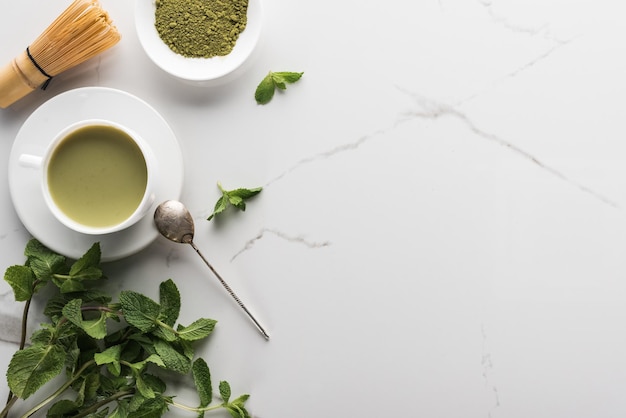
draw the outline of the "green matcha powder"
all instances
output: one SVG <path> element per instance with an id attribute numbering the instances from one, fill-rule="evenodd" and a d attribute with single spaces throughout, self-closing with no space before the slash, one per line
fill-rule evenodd
<path id="1" fill-rule="evenodd" d="M 186 57 L 205 58 L 228 55 L 232 51 L 239 36 L 246 26 L 247 22 L 247 16 L 248 0 L 156 0 L 156 21 L 155 25 L 161 39 L 176 53 Z"/>

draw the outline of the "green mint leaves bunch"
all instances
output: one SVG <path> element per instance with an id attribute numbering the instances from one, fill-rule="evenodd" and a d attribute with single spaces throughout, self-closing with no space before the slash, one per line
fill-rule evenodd
<path id="1" fill-rule="evenodd" d="M 6 418 L 17 401 L 50 389 L 47 383 L 60 381 L 59 386 L 47 394 L 23 416 L 29 416 L 40 410 L 46 410 L 48 418 L 84 417 L 143 418 L 162 417 L 172 406 L 193 412 L 200 418 L 210 411 L 224 408 L 234 418 L 250 418 L 245 406 L 248 394 L 231 399 L 230 385 L 224 380 L 219 383 L 220 401 L 214 402 L 210 370 L 203 358 L 195 358 L 194 343 L 210 336 L 217 321 L 202 317 L 188 325 L 177 324 L 181 306 L 180 294 L 172 279 L 160 283 L 158 302 L 134 291 L 121 291 L 118 301 L 89 285 L 105 277 L 100 266 L 100 246 L 96 243 L 78 260 L 71 264 L 62 256 L 53 252 L 34 239 L 25 246 L 26 264 L 7 268 L 4 278 L 12 287 L 16 300 L 26 302 L 22 321 L 22 343 L 10 362 L 7 373 L 7 380 L 11 393 L 6 406 L 0 413 L 0 418 Z M 48 300 L 43 313 L 50 319 L 31 335 L 31 345 L 25 348 L 25 340 L 28 309 L 33 297 L 50 282 L 57 291 Z M 196 407 L 175 402 L 174 396 L 167 395 L 165 378 L 173 373 L 191 376 L 200 399 Z"/>
<path id="2" fill-rule="evenodd" d="M 222 194 L 215 204 L 213 212 L 207 219 L 209 221 L 219 214 L 226 210 L 230 205 L 244 212 L 246 208 L 246 201 L 260 193 L 262 191 L 262 187 L 252 188 L 239 188 L 231 190 L 225 190 L 218 181 L 218 187 Z"/>
<path id="3" fill-rule="evenodd" d="M 285 90 L 288 84 L 294 83 L 302 77 L 303 72 L 272 72 L 270 71 L 259 84 L 255 92 L 255 99 L 257 103 L 263 105 L 269 103 L 275 94 L 276 89 Z"/>

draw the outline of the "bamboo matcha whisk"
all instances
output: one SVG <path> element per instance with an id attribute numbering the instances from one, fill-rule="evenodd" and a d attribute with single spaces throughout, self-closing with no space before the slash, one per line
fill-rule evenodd
<path id="1" fill-rule="evenodd" d="M 120 39 L 120 35 L 107 13 L 101 7 L 98 0 L 74 0 L 72 4 L 60 15 L 53 22 L 25 51 L 0 70 L 0 107 L 5 108 L 26 95 L 40 86 L 45 87 L 53 77 L 91 58 L 116 44 Z"/>

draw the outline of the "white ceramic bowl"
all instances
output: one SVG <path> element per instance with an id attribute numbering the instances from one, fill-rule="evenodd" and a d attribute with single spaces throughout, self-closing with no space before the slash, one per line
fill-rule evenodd
<path id="1" fill-rule="evenodd" d="M 228 55 L 209 58 L 188 58 L 174 52 L 162 41 L 155 27 L 155 0 L 136 0 L 135 7 L 135 24 L 140 42 L 149 58 L 160 68 L 176 78 L 195 84 L 203 85 L 230 74 L 241 66 L 248 58 L 256 46 L 261 33 L 262 19 L 262 8 L 259 0 L 249 0 L 246 27 L 239 37 L 233 49 Z"/>

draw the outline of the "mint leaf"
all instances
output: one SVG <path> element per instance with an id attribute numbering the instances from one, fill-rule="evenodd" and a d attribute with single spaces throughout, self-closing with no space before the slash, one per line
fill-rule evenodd
<path id="1" fill-rule="evenodd" d="M 161 308 L 158 304 L 146 296 L 133 291 L 121 291 L 119 298 L 123 313 L 125 318 L 128 323 L 143 332 L 149 332 L 156 327 Z"/>
<path id="2" fill-rule="evenodd" d="M 274 72 L 273 74 L 272 72 L 272 77 L 275 83 L 293 83 L 297 81 L 302 77 L 303 73 L 304 72 Z"/>
<path id="3" fill-rule="evenodd" d="M 257 103 L 263 105 L 269 103 L 274 96 L 276 87 L 284 91 L 287 87 L 287 84 L 293 83 L 299 80 L 302 76 L 304 72 L 272 72 L 270 71 L 261 82 L 258 86 L 255 92 L 255 98 Z"/>
<path id="4" fill-rule="evenodd" d="M 258 194 L 262 191 L 262 187 L 256 187 L 258 188 L 253 188 L 249 189 L 243 188 L 236 189 L 228 192 L 228 195 L 232 197 L 233 196 L 238 197 L 244 200 L 252 197 Z"/>
<path id="5" fill-rule="evenodd" d="M 121 355 L 122 347 L 121 345 L 117 345 L 110 347 L 100 353 L 95 353 L 94 358 L 97 365 L 101 365 L 113 363 L 119 363 Z"/>
<path id="6" fill-rule="evenodd" d="M 11 359 L 7 372 L 7 378 L 10 390 L 18 397 L 25 399 L 37 391 L 40 387 L 59 374 L 63 369 L 65 357 L 65 350 L 57 345 L 34 345 L 16 352 Z"/>
<path id="7" fill-rule="evenodd" d="M 93 280 L 102 278 L 102 271 L 99 266 L 101 257 L 101 251 L 99 243 L 95 243 L 84 255 L 71 266 L 69 274 L 73 279 Z"/>
<path id="8" fill-rule="evenodd" d="M 255 99 L 258 104 L 265 104 L 271 101 L 275 91 L 275 87 L 274 82 L 272 78 L 272 73 L 270 72 L 260 83 L 257 87 L 255 93 Z"/>
<path id="9" fill-rule="evenodd" d="M 154 364 L 164 369 L 166 366 L 160 356 L 156 354 L 152 354 L 143 360 L 135 363 L 130 364 L 130 367 L 139 373 L 144 370 L 148 363 Z"/>
<path id="10" fill-rule="evenodd" d="M 76 399 L 76 402 L 82 405 L 87 402 L 87 403 L 96 398 L 98 391 L 100 387 L 100 375 L 99 371 L 94 368 L 92 372 L 91 372 L 85 376 L 80 387 L 78 391 L 78 395 Z"/>
<path id="11" fill-rule="evenodd" d="M 183 374 L 185 374 L 189 372 L 191 368 L 191 360 L 186 356 L 177 351 L 172 345 L 165 341 L 161 340 L 157 340 L 154 344 L 154 348 L 156 352 L 160 357 L 166 369 L 174 371 Z"/>
<path id="12" fill-rule="evenodd" d="M 231 389 L 229 383 L 226 381 L 220 381 L 219 385 L 219 389 L 220 395 L 223 400 L 224 404 L 228 404 L 231 394 Z"/>
<path id="13" fill-rule="evenodd" d="M 240 188 L 232 190 L 225 190 L 218 181 L 218 187 L 222 193 L 222 196 L 218 199 L 213 212 L 207 219 L 209 221 L 217 215 L 225 210 L 230 205 L 244 212 L 246 208 L 246 200 L 255 196 L 262 191 L 262 187 L 250 188 Z"/>
<path id="14" fill-rule="evenodd" d="M 80 299 L 73 299 L 64 306 L 62 310 L 63 315 L 72 323 L 84 331 L 93 338 L 98 339 L 102 339 L 107 335 L 106 324 L 106 318 L 104 313 L 98 312 L 97 318 L 89 320 L 83 319 L 82 307 L 83 301 Z"/>
<path id="15" fill-rule="evenodd" d="M 157 418 L 163 416 L 168 409 L 167 404 L 164 398 L 160 396 L 155 396 L 154 398 L 141 400 L 136 396 L 131 400 L 130 409 L 132 418 Z"/>
<path id="16" fill-rule="evenodd" d="M 227 208 L 229 203 L 228 198 L 228 196 L 222 195 L 217 201 L 214 207 L 213 213 L 206 219 L 210 221 L 215 215 L 216 215 L 222 212 Z"/>
<path id="17" fill-rule="evenodd" d="M 194 341 L 199 340 L 205 338 L 210 335 L 214 328 L 217 321 L 210 319 L 202 318 L 197 320 L 187 327 L 179 326 L 177 330 L 178 336 L 182 339 L 188 341 Z"/>
<path id="18" fill-rule="evenodd" d="M 62 315 L 72 323 L 82 329 L 82 313 L 81 309 L 82 305 L 82 299 L 73 299 L 66 303 L 62 310 Z"/>
<path id="19" fill-rule="evenodd" d="M 62 309 L 70 300 L 74 299 L 76 295 L 62 294 L 49 298 L 44 310 L 44 314 L 50 318 L 54 319 L 62 316 Z M 98 290 L 89 290 L 80 292 L 80 299 L 82 299 L 83 303 L 96 303 L 100 305 L 106 305 L 111 301 L 111 297 Z"/>
<path id="20" fill-rule="evenodd" d="M 247 400 L 248 400 L 250 396 L 247 394 L 245 394 L 238 397 L 238 398 L 230 402 L 231 405 L 235 405 L 239 407 L 240 409 L 244 409 L 244 405 Z"/>
<path id="21" fill-rule="evenodd" d="M 250 416 L 248 413 L 245 409 L 233 404 L 229 404 L 224 406 L 231 416 L 233 418 L 250 418 Z"/>
<path id="22" fill-rule="evenodd" d="M 140 373 L 135 373 L 135 383 L 138 390 L 140 394 L 144 397 L 148 399 L 153 399 L 156 395 L 152 388 L 148 385 L 147 385 L 143 379 L 143 378 Z"/>
<path id="23" fill-rule="evenodd" d="M 32 271 L 28 266 L 10 266 L 5 272 L 4 280 L 12 287 L 16 301 L 25 301 L 29 299 L 33 296 L 34 289 L 35 277 Z"/>
<path id="24" fill-rule="evenodd" d="M 54 274 L 63 274 L 67 272 L 66 258 L 52 251 L 35 239 L 31 239 L 27 244 L 24 255 L 25 254 L 27 258 L 27 264 L 32 270 L 38 280 L 43 281 L 47 281 L 51 279 Z"/>
<path id="25" fill-rule="evenodd" d="M 178 339 L 176 331 L 170 326 L 164 323 L 159 323 L 157 328 L 152 331 L 151 334 L 158 338 L 169 342 L 173 342 Z"/>
<path id="26" fill-rule="evenodd" d="M 241 188 L 226 192 L 230 203 L 237 208 L 245 212 L 246 207 L 245 200 L 250 198 L 256 195 L 262 191 L 261 186 L 256 188 L 248 189 Z"/>
<path id="27" fill-rule="evenodd" d="M 46 418 L 62 418 L 74 415 L 76 414 L 80 406 L 75 402 L 67 399 L 63 399 L 53 404 L 46 414 Z"/>
<path id="28" fill-rule="evenodd" d="M 178 318 L 181 306 L 180 294 L 177 287 L 171 279 L 170 279 L 160 284 L 160 304 L 161 308 L 159 317 L 161 321 L 170 326 L 173 326 Z"/>
<path id="29" fill-rule="evenodd" d="M 129 418 L 130 416 L 130 411 L 128 402 L 121 400 L 123 401 L 118 401 L 117 406 L 112 412 L 109 416 L 109 418 Z"/>
<path id="30" fill-rule="evenodd" d="M 90 320 L 83 320 L 82 324 L 82 328 L 87 334 L 93 338 L 98 339 L 103 339 L 107 335 L 106 324 L 106 317 L 104 313 L 99 313 L 99 315 L 96 319 Z"/>
<path id="31" fill-rule="evenodd" d="M 107 407 L 102 410 L 92 413 L 91 413 L 85 417 L 89 418 L 107 418 L 108 416 L 109 408 Z"/>
<path id="32" fill-rule="evenodd" d="M 84 291 L 85 287 L 83 283 L 79 280 L 72 278 L 65 279 L 63 280 L 59 280 L 55 278 L 53 281 L 59 288 L 62 293 L 71 293 Z"/>
<path id="33" fill-rule="evenodd" d="M 54 327 L 50 324 L 42 324 L 42 328 L 38 330 L 34 331 L 30 338 L 31 344 L 36 345 L 48 345 L 53 343 L 55 336 L 54 331 Z"/>
<path id="34" fill-rule="evenodd" d="M 229 194 L 228 195 L 228 200 L 230 204 L 240 209 L 245 211 L 245 204 L 244 200 L 240 197 L 235 195 Z"/>
<path id="35" fill-rule="evenodd" d="M 199 407 L 202 408 L 210 404 L 212 400 L 212 388 L 210 371 L 205 359 L 199 358 L 192 364 L 192 374 L 195 386 L 200 399 L 200 403 Z"/>

